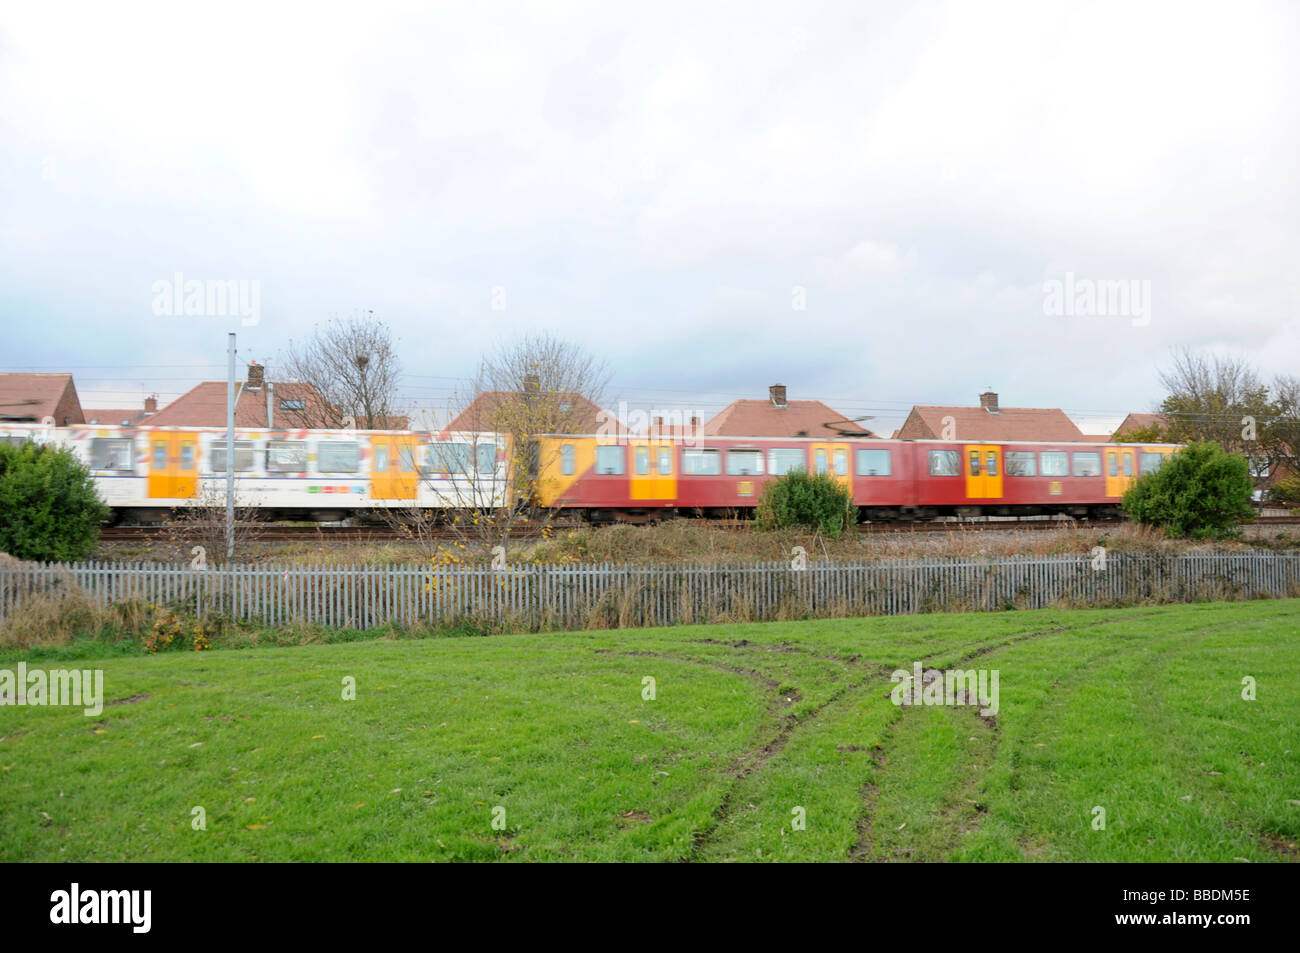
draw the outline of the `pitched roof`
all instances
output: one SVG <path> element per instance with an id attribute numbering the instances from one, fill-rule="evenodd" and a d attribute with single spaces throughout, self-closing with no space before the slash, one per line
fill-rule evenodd
<path id="1" fill-rule="evenodd" d="M 92 409 L 88 408 L 84 410 L 85 423 L 106 426 L 133 426 L 145 422 L 150 415 L 141 407 L 125 409 Z"/>
<path id="2" fill-rule="evenodd" d="M 1141 428 L 1156 426 L 1166 430 L 1169 425 L 1168 419 L 1163 415 L 1156 413 L 1129 413 L 1121 424 L 1115 429 L 1115 434 L 1123 434 Z"/>
<path id="3" fill-rule="evenodd" d="M 740 399 L 734 401 L 703 425 L 704 434 L 714 436 L 794 437 L 818 437 L 835 438 L 846 432 L 856 434 L 869 433 L 861 424 L 852 422 L 820 400 L 790 400 L 779 406 L 770 400 L 756 399 Z"/>
<path id="4" fill-rule="evenodd" d="M 29 373 L 2 373 L 0 377 L 0 420 L 29 420 L 37 422 L 52 416 L 58 426 L 84 423 L 84 418 L 71 374 Z"/>
<path id="5" fill-rule="evenodd" d="M 946 432 L 958 440 L 1079 442 L 1089 440 L 1060 408 L 1017 408 L 1003 407 L 993 413 L 983 407 L 919 406 L 914 407 L 898 433 L 901 439 L 943 439 Z"/>
<path id="6" fill-rule="evenodd" d="M 226 423 L 227 382 L 209 381 L 199 384 L 149 418 L 150 426 L 223 427 Z M 295 382 L 276 382 L 273 386 L 274 407 L 271 424 L 276 427 L 288 428 L 308 425 L 295 417 L 295 411 L 283 409 L 283 401 L 301 400 L 305 404 L 318 404 L 323 400 L 310 384 Z M 242 428 L 267 428 L 267 390 L 263 387 L 251 388 L 244 382 L 236 382 L 235 426 Z M 404 429 L 407 423 L 405 418 L 394 418 L 395 429 Z"/>
<path id="7" fill-rule="evenodd" d="M 479 432 L 512 429 L 507 421 L 513 406 L 525 396 L 521 392 L 492 390 L 480 393 L 447 424 L 446 431 Z M 546 401 L 554 401 L 552 407 L 543 411 L 543 416 L 563 417 L 567 423 L 558 429 L 549 423 L 543 423 L 542 429 L 557 433 L 590 434 L 596 432 L 614 416 L 581 394 L 546 394 Z"/>

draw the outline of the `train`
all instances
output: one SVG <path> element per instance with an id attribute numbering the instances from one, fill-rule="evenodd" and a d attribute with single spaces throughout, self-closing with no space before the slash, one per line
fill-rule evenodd
<path id="1" fill-rule="evenodd" d="M 534 480 L 511 479 L 511 439 L 504 434 L 349 430 L 236 429 L 234 453 L 237 505 L 274 519 L 338 521 L 407 508 L 448 511 L 495 510 L 525 503 L 591 522 L 640 522 L 679 516 L 742 516 L 752 512 L 766 483 L 796 469 L 828 475 L 848 489 L 863 521 L 925 520 L 946 517 L 1057 515 L 1098 518 L 1118 515 L 1118 502 L 1135 479 L 1160 467 L 1179 445 L 1078 442 L 979 442 L 940 440 L 769 438 L 677 436 L 539 435 L 529 441 Z M 175 509 L 224 504 L 227 432 L 220 428 L 129 427 L 0 423 L 0 441 L 18 444 L 30 441 L 64 447 L 81 459 L 118 522 L 164 521 Z M 522 485 L 533 499 L 520 500 Z"/>

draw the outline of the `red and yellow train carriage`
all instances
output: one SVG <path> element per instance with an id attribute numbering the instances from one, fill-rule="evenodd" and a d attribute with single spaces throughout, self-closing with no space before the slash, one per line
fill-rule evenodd
<path id="1" fill-rule="evenodd" d="M 654 518 L 676 510 L 713 516 L 753 507 L 767 482 L 795 469 L 827 474 L 850 489 L 863 519 L 923 519 L 943 516 L 1067 514 L 1078 516 L 1110 514 L 1132 481 L 1162 464 L 1177 446 L 1082 443 L 977 443 L 950 441 L 826 440 L 791 438 L 710 437 L 706 445 L 688 438 L 624 439 L 614 443 L 609 437 L 552 435 L 539 438 L 539 504 L 579 512 L 593 519 Z"/>

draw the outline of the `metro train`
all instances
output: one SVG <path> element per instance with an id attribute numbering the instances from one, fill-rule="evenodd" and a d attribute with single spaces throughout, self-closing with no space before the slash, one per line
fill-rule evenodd
<path id="1" fill-rule="evenodd" d="M 916 440 L 710 437 L 612 437 L 597 435 L 546 435 L 535 438 L 535 504 L 592 521 L 644 521 L 678 515 L 719 516 L 752 512 L 766 482 L 797 468 L 829 475 L 849 489 L 863 520 L 922 520 L 945 516 L 1116 515 L 1119 498 L 1137 477 L 1161 466 L 1178 445 Z M 339 520 L 384 509 L 493 509 L 518 504 L 508 484 L 509 437 L 495 434 L 327 430 L 236 429 L 235 464 L 238 506 L 263 510 L 269 518 Z M 0 424 L 0 439 L 19 444 L 27 440 L 67 447 L 87 465 L 102 497 L 120 519 L 163 520 L 171 509 L 208 505 L 225 498 L 225 429 Z"/>

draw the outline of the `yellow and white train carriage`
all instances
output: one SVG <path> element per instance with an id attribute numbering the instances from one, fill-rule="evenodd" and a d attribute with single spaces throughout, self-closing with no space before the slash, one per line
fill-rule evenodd
<path id="1" fill-rule="evenodd" d="M 445 434 L 344 430 L 277 430 L 236 428 L 233 460 L 238 505 L 265 511 L 268 517 L 336 520 L 374 509 L 500 507 L 508 501 L 505 438 L 492 434 Z M 106 427 L 83 425 L 57 428 L 38 424 L 0 424 L 0 440 L 16 443 L 31 441 L 66 447 L 87 465 L 100 495 L 121 517 L 162 520 L 170 509 L 208 506 L 224 500 L 226 484 L 226 430 L 215 428 Z"/>

